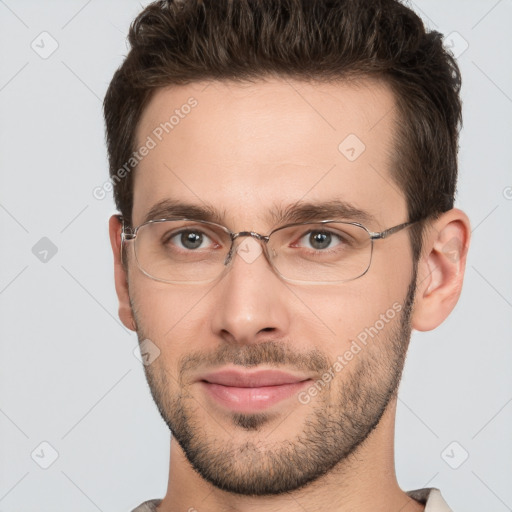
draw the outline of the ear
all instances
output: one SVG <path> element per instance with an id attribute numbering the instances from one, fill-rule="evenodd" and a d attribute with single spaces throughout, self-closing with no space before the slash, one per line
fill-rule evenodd
<path id="1" fill-rule="evenodd" d="M 111 215 L 109 222 L 109 232 L 110 240 L 113 252 L 114 262 L 114 275 L 116 292 L 118 297 L 119 305 L 118 313 L 121 321 L 130 330 L 136 331 L 136 324 L 133 315 L 129 299 L 128 280 L 127 273 L 122 263 L 121 252 L 122 245 L 121 241 L 122 223 L 118 215 Z"/>
<path id="2" fill-rule="evenodd" d="M 461 292 L 471 231 L 468 216 L 459 209 L 452 209 L 442 215 L 428 226 L 423 242 L 422 252 L 418 264 L 418 272 L 416 294 L 414 309 L 411 321 L 413 330 L 426 331 L 434 329 L 446 319 L 457 303 Z"/>

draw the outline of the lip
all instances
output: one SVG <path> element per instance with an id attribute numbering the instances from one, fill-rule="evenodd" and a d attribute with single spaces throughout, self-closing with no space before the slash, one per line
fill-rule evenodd
<path id="1" fill-rule="evenodd" d="M 291 373 L 272 369 L 266 370 L 244 371 L 233 369 L 225 369 L 215 372 L 208 373 L 199 377 L 200 381 L 232 387 L 249 388 L 253 388 L 271 386 L 276 386 L 295 383 L 309 379 L 309 377 L 304 375 L 295 375 Z"/>
<path id="2" fill-rule="evenodd" d="M 294 395 L 310 381 L 310 377 L 303 375 L 296 375 L 278 370 L 240 371 L 236 370 L 227 369 L 200 376 L 198 381 L 208 396 L 218 404 L 238 412 L 251 412 L 263 410 Z"/>

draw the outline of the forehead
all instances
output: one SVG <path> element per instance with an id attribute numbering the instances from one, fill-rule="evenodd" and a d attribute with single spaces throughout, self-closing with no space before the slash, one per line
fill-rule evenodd
<path id="1" fill-rule="evenodd" d="M 396 112 L 393 94 L 383 82 L 367 79 L 356 82 L 321 83 L 281 79 L 271 79 L 248 83 L 220 82 L 201 82 L 161 89 L 156 92 L 142 114 L 136 133 L 136 148 L 148 147 L 134 172 L 134 200 L 133 221 L 136 226 L 157 203 L 167 200 L 184 202 L 216 209 L 230 227 L 245 229 L 267 228 L 268 212 L 277 205 L 283 209 L 299 201 L 317 203 L 340 200 L 376 219 L 402 221 L 406 211 L 405 199 L 392 177 L 393 134 L 395 129 Z"/>

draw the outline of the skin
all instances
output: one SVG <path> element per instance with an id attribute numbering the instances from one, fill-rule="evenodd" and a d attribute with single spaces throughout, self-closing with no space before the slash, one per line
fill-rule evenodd
<path id="1" fill-rule="evenodd" d="M 133 257 L 133 243 L 127 245 L 127 273 L 120 259 L 120 223 L 114 215 L 109 221 L 120 317 L 126 327 L 136 331 L 140 340 L 151 339 L 161 354 L 144 369 L 155 401 L 165 422 L 173 432 L 168 489 L 158 511 L 198 510 L 250 512 L 260 510 L 296 512 L 324 507 L 338 511 L 420 511 L 425 507 L 406 495 L 396 481 L 394 462 L 394 434 L 397 391 L 411 330 L 434 330 L 449 314 L 460 296 L 470 231 L 467 215 L 454 208 L 428 225 L 416 274 L 407 229 L 375 243 L 370 271 L 360 278 L 340 285 L 303 285 L 286 283 L 274 273 L 263 255 L 250 262 L 235 256 L 227 272 L 209 284 L 168 284 L 155 281 L 140 272 Z M 137 128 L 138 145 L 192 95 L 199 103 L 140 163 L 135 173 L 133 223 L 137 227 L 151 207 L 160 200 L 168 198 L 211 204 L 224 215 L 224 224 L 233 231 L 252 230 L 267 235 L 274 227 L 263 216 L 274 203 L 287 206 L 299 200 L 320 201 L 343 199 L 375 216 L 370 231 L 380 231 L 408 220 L 405 196 L 392 178 L 393 132 L 396 120 L 393 94 L 384 84 L 366 79 L 358 84 L 320 84 L 275 79 L 243 85 L 223 82 L 199 83 L 159 90 L 145 109 Z M 402 310 L 306 405 L 293 397 L 255 415 L 238 415 L 213 403 L 194 379 L 201 373 L 229 365 L 256 362 L 258 368 L 280 368 L 318 380 L 326 363 L 331 366 L 363 329 L 371 326 L 397 302 Z M 356 134 L 367 149 L 352 163 L 337 148 L 348 134 Z"/>

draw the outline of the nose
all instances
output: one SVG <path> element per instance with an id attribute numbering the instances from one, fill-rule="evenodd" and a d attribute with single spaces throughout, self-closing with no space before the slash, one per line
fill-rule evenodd
<path id="1" fill-rule="evenodd" d="M 215 288 L 215 303 L 212 321 L 212 329 L 214 334 L 226 341 L 239 344 L 257 343 L 271 339 L 279 339 L 288 336 L 290 324 L 289 291 L 281 279 L 275 274 L 264 253 L 262 246 L 263 242 L 250 236 L 238 237 L 234 242 L 231 258 L 219 284 Z"/>

